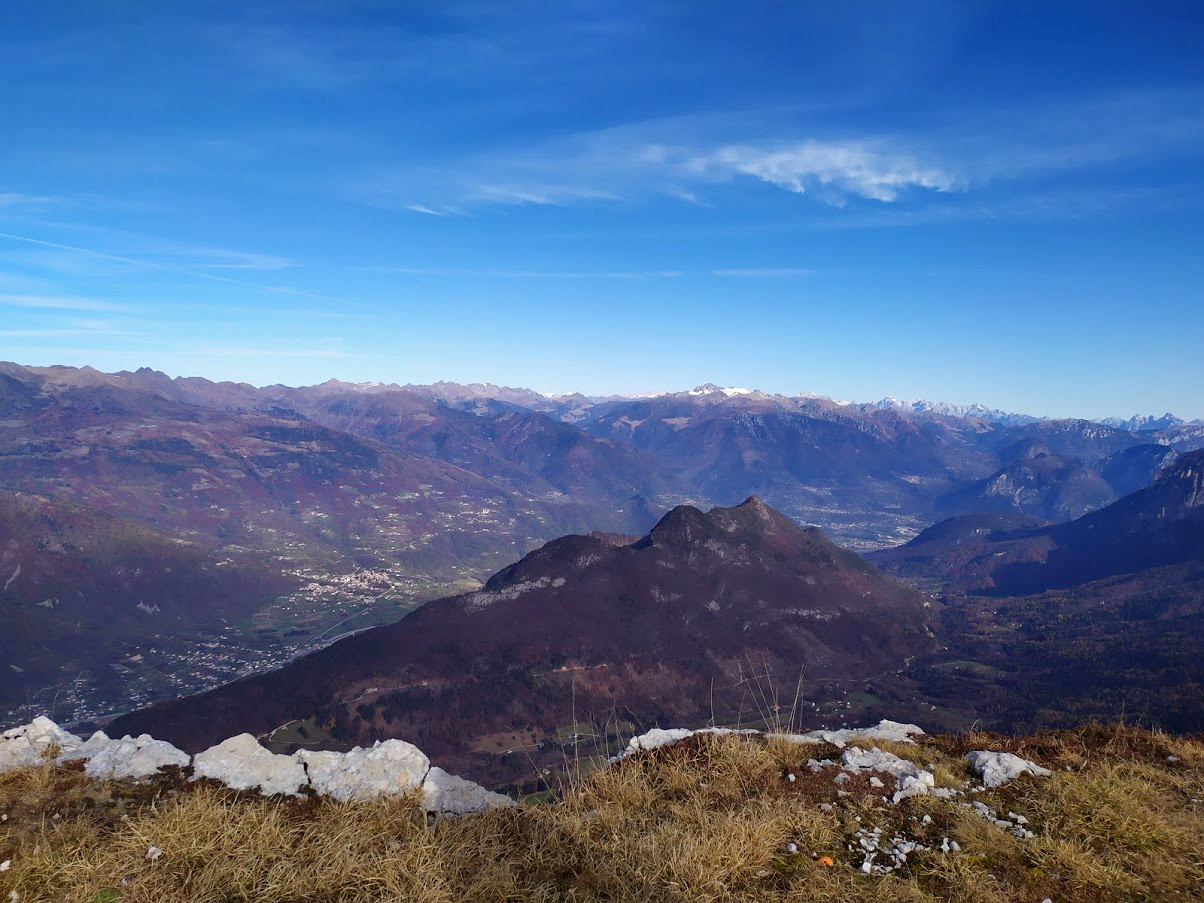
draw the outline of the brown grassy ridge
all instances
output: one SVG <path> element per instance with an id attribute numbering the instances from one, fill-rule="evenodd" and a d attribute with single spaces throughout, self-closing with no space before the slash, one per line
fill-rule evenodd
<path id="1" fill-rule="evenodd" d="M 876 744 L 933 768 L 940 784 L 964 786 L 971 782 L 962 756 L 967 749 L 1010 749 L 1055 770 L 1051 779 L 1023 778 L 1001 789 L 968 793 L 998 811 L 1024 814 L 1036 837 L 1023 841 L 957 804 L 922 796 L 889 807 L 862 776 L 841 785 L 849 796 L 839 796 L 828 772 L 813 776 L 805 760 L 839 755 L 832 746 L 796 745 L 760 736 L 699 736 L 676 746 L 632 756 L 616 767 L 594 771 L 549 802 L 459 819 L 431 820 L 409 799 L 343 804 L 329 800 L 262 798 L 204 782 L 189 784 L 180 771 L 143 783 L 88 781 L 77 768 L 45 766 L 0 777 L 0 859 L 13 863 L 0 877 L 0 903 L 16 891 L 21 902 L 91 903 L 189 901 L 657 901 L 1025 901 L 1188 901 L 1204 899 L 1204 742 L 1124 727 L 1088 727 L 1021 739 L 980 733 L 922 738 L 920 744 Z M 905 868 L 889 876 L 862 875 L 855 831 L 876 826 L 934 848 L 911 855 Z M 959 854 L 936 850 L 944 836 L 962 845 Z M 146 856 L 152 845 L 164 852 L 155 860 Z M 817 863 L 819 855 L 832 856 L 832 867 Z"/>

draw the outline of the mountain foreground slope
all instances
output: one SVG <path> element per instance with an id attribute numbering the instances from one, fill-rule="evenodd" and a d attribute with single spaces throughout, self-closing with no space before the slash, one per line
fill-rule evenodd
<path id="1" fill-rule="evenodd" d="M 939 601 L 887 579 L 857 555 L 837 548 L 818 529 L 802 529 L 754 497 L 732 509 L 675 508 L 642 540 L 576 535 L 556 540 L 495 575 L 482 590 L 430 604 L 393 626 L 366 632 L 271 674 L 118 719 L 117 730 L 156 734 L 193 749 L 238 729 L 264 735 L 288 721 L 308 726 L 288 742 L 358 743 L 399 735 L 450 759 L 457 768 L 490 782 L 515 775 L 515 755 L 544 757 L 579 733 L 613 732 L 614 725 L 745 720 L 770 705 L 763 680 L 796 690 L 813 712 L 868 719 L 891 713 L 953 728 L 977 721 L 997 727 L 1022 729 L 1128 716 L 1183 731 L 1204 725 L 1204 661 L 1197 653 L 1204 630 L 1204 521 L 1201 517 L 1203 451 L 1181 456 L 1153 485 L 1076 521 L 1055 526 L 998 515 L 952 520 L 903 547 L 873 557 L 923 585 L 946 587 Z"/>
<path id="2" fill-rule="evenodd" d="M 180 769 L 139 781 L 90 781 L 77 767 L 43 766 L 0 775 L 0 863 L 0 896 L 15 892 L 22 903 L 140 900 L 222 903 L 232 900 L 409 900 L 433 903 L 592 901 L 612 903 L 680 903 L 689 899 L 746 903 L 996 903 L 1116 903 L 1197 901 L 1204 886 L 1204 743 L 1127 727 L 1090 727 L 1011 738 L 979 732 L 915 737 L 915 743 L 873 741 L 873 750 L 745 735 L 696 735 L 676 744 L 637 753 L 550 789 L 529 804 L 432 822 L 416 796 L 346 803 L 327 798 L 266 797 L 188 778 Z M 1045 772 L 1022 775 L 1000 786 L 985 786 L 966 755 L 979 749 L 1018 755 Z M 892 770 L 926 771 L 934 777 L 932 791 L 891 802 Z"/>
<path id="3" fill-rule="evenodd" d="M 571 535 L 551 542 L 492 577 L 480 591 L 431 602 L 394 625 L 364 632 L 283 668 L 221 689 L 118 718 L 111 728 L 118 732 L 148 732 L 190 750 L 241 730 L 264 735 L 291 721 L 322 727 L 327 742 L 364 744 L 388 736 L 404 737 L 477 780 L 513 779 L 530 770 L 530 758 L 546 758 L 550 740 L 565 732 L 615 731 L 618 725 L 756 720 L 768 677 L 816 704 L 839 699 L 844 688 L 904 666 L 909 659 L 933 648 L 935 613 L 927 596 L 886 577 L 853 553 L 838 548 L 817 528 L 802 529 L 755 497 L 736 507 L 703 511 L 684 505 L 672 510 L 642 539 Z"/>

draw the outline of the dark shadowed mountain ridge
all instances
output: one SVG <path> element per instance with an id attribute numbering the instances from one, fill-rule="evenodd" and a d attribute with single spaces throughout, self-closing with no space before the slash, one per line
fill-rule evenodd
<path id="1" fill-rule="evenodd" d="M 1162 469 L 1154 483 L 1102 509 L 1064 524 L 1039 525 L 1012 515 L 962 517 L 934 526 L 903 547 L 871 554 L 872 559 L 891 572 L 946 591 L 942 607 L 942 653 L 918 664 L 909 675 L 939 710 L 957 711 L 1007 730 L 1062 726 L 1088 719 L 1127 718 L 1177 731 L 1199 731 L 1204 724 L 1204 660 L 1199 653 L 1204 636 L 1204 452 L 1187 453 Z"/>
<path id="2" fill-rule="evenodd" d="M 950 590 L 1011 596 L 1041 592 L 1204 558 L 1204 450 L 1182 455 L 1160 472 L 1153 483 L 1103 508 L 1066 523 L 1041 526 L 1016 518 L 983 530 L 973 518 L 958 518 L 930 528 L 902 547 L 870 554 L 872 560 L 896 574 L 944 580 Z"/>
<path id="3" fill-rule="evenodd" d="M 903 667 L 906 660 L 932 647 L 929 600 L 833 544 L 819 529 L 802 529 L 755 497 L 735 507 L 710 510 L 680 506 L 667 513 L 650 533 L 634 543 L 616 545 L 611 538 L 573 535 L 554 540 L 494 575 L 480 591 L 431 602 L 393 626 L 367 631 L 276 671 L 203 695 L 127 715 L 114 725 L 115 731 L 149 731 L 194 749 L 243 729 L 262 734 L 294 718 L 329 724 L 332 741 L 343 746 L 395 735 L 412 740 L 465 770 L 492 778 L 511 776 L 530 765 L 495 755 L 519 741 L 538 744 L 572 722 L 602 723 L 619 711 L 630 723 L 684 723 L 754 712 L 747 684 L 750 671 L 769 672 L 792 688 L 800 673 L 807 692 L 818 700 L 862 679 Z"/>
<path id="4" fill-rule="evenodd" d="M 1099 509 L 1127 494 L 1150 485 L 1159 471 L 1174 461 L 1178 454 L 1170 445 L 1144 444 L 1127 447 L 1102 459 L 1079 458 L 1055 453 L 1040 440 L 1029 438 L 1003 450 L 1002 455 L 1011 462 L 984 480 L 975 482 L 944 497 L 940 505 L 947 510 L 968 512 L 1017 512 L 1063 522 Z"/>

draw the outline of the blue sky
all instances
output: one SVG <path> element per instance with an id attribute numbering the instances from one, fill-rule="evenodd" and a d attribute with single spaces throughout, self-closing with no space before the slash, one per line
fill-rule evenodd
<path id="1" fill-rule="evenodd" d="M 1016 2 L 431 2 L 13 2 L 4 9 L 0 38 L 0 359 L 121 369 L 148 365 L 175 375 L 297 384 L 324 380 L 483 381 L 598 394 L 686 388 L 705 381 L 855 399 L 925 397 L 1054 415 L 1100 416 L 1141 411 L 1204 417 L 1204 15 L 1195 3 Z"/>

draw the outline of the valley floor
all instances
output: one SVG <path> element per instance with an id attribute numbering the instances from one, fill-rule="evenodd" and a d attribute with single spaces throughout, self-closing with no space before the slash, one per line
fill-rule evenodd
<path id="1" fill-rule="evenodd" d="M 676 745 L 633 755 L 528 805 L 457 819 L 429 820 L 415 802 L 404 799 L 365 803 L 263 798 L 170 774 L 145 783 L 91 783 L 79 770 L 48 766 L 0 775 L 0 899 L 18 902 L 111 903 L 118 901 L 694 901 L 1001 901 L 1094 903 L 1204 900 L 1204 742 L 1124 727 L 1086 727 L 1017 739 L 981 733 L 921 737 L 916 745 L 878 741 L 878 748 L 927 767 L 940 786 L 960 789 L 946 798 L 922 794 L 891 804 L 873 777 L 818 763 L 841 756 L 836 747 L 738 735 L 697 735 Z M 1023 776 L 999 788 L 983 788 L 964 757 L 974 749 L 1009 750 L 1053 771 L 1050 777 Z"/>

